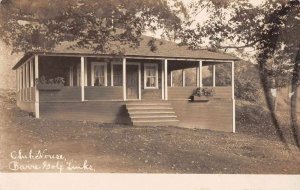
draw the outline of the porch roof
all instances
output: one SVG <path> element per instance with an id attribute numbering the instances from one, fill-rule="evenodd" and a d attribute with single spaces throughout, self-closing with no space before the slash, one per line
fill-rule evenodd
<path id="1" fill-rule="evenodd" d="M 151 51 L 151 50 L 148 44 L 152 37 L 147 36 L 143 36 L 138 47 L 132 47 L 128 44 L 122 45 L 118 43 L 111 43 L 110 46 L 111 52 L 96 52 L 89 48 L 68 48 L 75 42 L 65 42 L 61 43 L 51 50 L 47 50 L 42 52 L 27 52 L 17 63 L 12 69 L 17 69 L 21 65 L 30 57 L 35 54 L 46 55 L 59 55 L 82 56 L 103 56 L 126 57 L 140 57 L 151 58 L 172 59 L 209 60 L 218 60 L 231 61 L 238 60 L 238 58 L 234 56 L 228 54 L 216 52 L 209 51 L 205 49 L 197 50 L 192 50 L 185 46 L 178 46 L 176 43 L 160 39 L 155 39 L 155 44 L 157 48 L 155 51 Z M 114 53 L 119 51 L 117 50 L 121 50 L 122 54 Z"/>

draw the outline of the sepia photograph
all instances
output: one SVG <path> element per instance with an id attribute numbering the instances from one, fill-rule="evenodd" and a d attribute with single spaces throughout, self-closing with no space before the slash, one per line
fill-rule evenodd
<path id="1" fill-rule="evenodd" d="M 81 179 L 94 180 L 94 188 L 99 179 L 118 190 L 126 187 L 117 185 L 126 179 L 138 189 L 149 189 L 156 183 L 155 189 L 291 189 L 299 190 L 300 184 L 300 0 L 64 0 L 0 0 L 0 189 L 29 189 L 30 181 L 49 181 L 45 175 L 50 175 L 59 180 L 60 175 L 77 183 Z M 171 182 L 178 185 L 163 188 Z M 227 186 L 230 181 L 236 181 L 233 186 Z M 48 187 L 35 186 L 36 190 Z M 216 186 L 216 180 L 224 181 Z M 200 183 L 210 183 L 201 187 Z M 189 181 L 186 186 L 184 179 Z"/>

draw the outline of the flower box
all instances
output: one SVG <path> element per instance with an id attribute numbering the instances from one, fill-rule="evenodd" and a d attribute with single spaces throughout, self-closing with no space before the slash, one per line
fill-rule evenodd
<path id="1" fill-rule="evenodd" d="M 193 97 L 192 95 L 192 101 L 197 102 L 198 101 L 202 101 L 206 102 L 210 100 L 211 98 L 211 96 L 198 96 L 194 95 Z"/>
<path id="2" fill-rule="evenodd" d="M 37 89 L 43 91 L 58 91 L 62 89 L 64 85 L 62 84 L 37 84 Z"/>
<path id="3" fill-rule="evenodd" d="M 209 101 L 215 94 L 215 92 L 213 88 L 203 87 L 199 87 L 201 88 L 197 88 L 193 93 L 192 97 L 192 101 Z"/>

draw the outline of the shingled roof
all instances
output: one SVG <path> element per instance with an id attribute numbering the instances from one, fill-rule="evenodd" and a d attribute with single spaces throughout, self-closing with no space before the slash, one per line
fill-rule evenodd
<path id="1" fill-rule="evenodd" d="M 132 47 L 128 44 L 123 45 L 112 43 L 110 49 L 112 50 L 108 52 L 96 52 L 92 49 L 86 48 L 68 48 L 75 42 L 64 42 L 57 45 L 53 50 L 49 50 L 42 52 L 27 52 L 13 68 L 13 70 L 17 68 L 33 54 L 39 54 L 43 53 L 45 55 L 55 54 L 68 55 L 94 56 L 97 55 L 112 55 L 116 56 L 115 52 L 119 52 L 121 49 L 122 56 L 127 57 L 145 57 L 150 58 L 175 59 L 193 59 L 198 60 L 202 59 L 207 60 L 222 60 L 229 61 L 238 60 L 238 58 L 224 53 L 219 53 L 206 50 L 192 50 L 185 46 L 178 46 L 176 43 L 160 39 L 155 39 L 156 50 L 152 52 L 148 44 L 153 38 L 148 36 L 143 36 L 138 47 Z"/>

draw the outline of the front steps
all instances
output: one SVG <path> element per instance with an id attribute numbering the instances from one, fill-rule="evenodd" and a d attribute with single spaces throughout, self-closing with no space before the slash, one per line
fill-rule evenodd
<path id="1" fill-rule="evenodd" d="M 128 112 L 130 118 L 133 125 L 140 126 L 158 126 L 175 125 L 177 124 L 179 120 L 178 120 L 176 115 L 170 103 L 162 101 L 136 101 L 132 102 L 127 102 L 126 104 L 126 108 Z"/>

